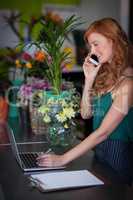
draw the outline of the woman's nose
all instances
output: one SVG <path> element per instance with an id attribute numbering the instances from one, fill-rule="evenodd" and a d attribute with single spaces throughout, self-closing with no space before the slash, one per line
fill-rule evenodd
<path id="1" fill-rule="evenodd" d="M 92 46 L 90 53 L 91 54 L 96 54 L 96 49 L 93 47 Z"/>

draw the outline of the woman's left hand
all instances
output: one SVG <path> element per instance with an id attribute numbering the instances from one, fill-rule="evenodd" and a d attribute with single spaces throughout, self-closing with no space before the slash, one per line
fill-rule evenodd
<path id="1" fill-rule="evenodd" d="M 49 154 L 44 154 L 40 155 L 37 159 L 37 164 L 40 166 L 51 167 L 55 167 L 62 166 L 65 164 L 64 161 L 63 157 L 64 159 L 63 155 Z"/>

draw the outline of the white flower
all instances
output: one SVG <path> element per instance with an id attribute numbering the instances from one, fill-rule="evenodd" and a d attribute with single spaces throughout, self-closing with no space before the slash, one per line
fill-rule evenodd
<path id="1" fill-rule="evenodd" d="M 47 115 L 45 115 L 43 119 L 45 121 L 43 122 L 50 123 L 51 121 L 51 120 L 49 116 Z"/>
<path id="2" fill-rule="evenodd" d="M 71 107 L 67 107 L 69 108 L 63 108 L 63 112 L 66 117 L 70 119 L 73 117 L 75 117 L 75 112 L 73 108 Z"/>
<path id="3" fill-rule="evenodd" d="M 75 95 L 75 91 L 74 90 L 70 90 L 68 93 L 68 95 L 64 97 L 62 95 L 61 98 L 57 98 L 56 96 L 50 97 L 52 96 L 48 97 L 46 95 L 46 97 L 43 102 L 42 100 L 42 106 L 37 110 L 42 114 L 44 122 L 47 123 L 59 122 L 60 123 L 66 128 L 68 128 L 72 123 L 73 119 L 78 111 L 79 105 L 79 99 L 77 95 Z"/>
<path id="4" fill-rule="evenodd" d="M 57 120 L 62 123 L 66 121 L 67 119 L 66 115 L 64 114 L 66 113 L 61 112 L 60 113 L 56 115 Z"/>
<path id="5" fill-rule="evenodd" d="M 48 113 L 50 111 L 49 107 L 45 106 L 47 105 L 43 105 L 38 109 L 38 113 L 39 112 L 43 114 Z"/>

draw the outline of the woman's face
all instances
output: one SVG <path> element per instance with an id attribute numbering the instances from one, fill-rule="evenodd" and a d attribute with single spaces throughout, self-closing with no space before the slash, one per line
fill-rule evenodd
<path id="1" fill-rule="evenodd" d="M 90 54 L 95 54 L 98 58 L 100 63 L 104 63 L 106 62 L 110 63 L 112 59 L 113 55 L 112 48 L 113 45 L 112 40 L 107 38 L 101 34 L 93 32 L 94 33 L 91 33 L 88 37 L 88 41 L 90 48 Z"/>

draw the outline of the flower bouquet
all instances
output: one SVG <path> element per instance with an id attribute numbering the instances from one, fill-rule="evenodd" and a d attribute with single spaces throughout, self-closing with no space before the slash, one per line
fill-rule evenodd
<path id="1" fill-rule="evenodd" d="M 38 111 L 42 115 L 44 123 L 49 125 L 48 135 L 48 139 L 51 145 L 61 145 L 66 146 L 72 144 L 73 140 L 75 136 L 72 131 L 72 127 L 73 129 L 75 125 L 75 120 L 74 122 L 75 117 L 79 111 L 79 107 L 80 97 L 75 90 L 76 89 L 72 89 L 68 91 L 66 91 L 64 90 L 61 94 L 60 96 L 56 95 L 55 96 L 51 95 L 51 92 L 50 92 L 46 94 L 45 92 L 41 94 L 40 92 L 40 95 L 41 99 L 43 102 L 39 108 Z"/>

